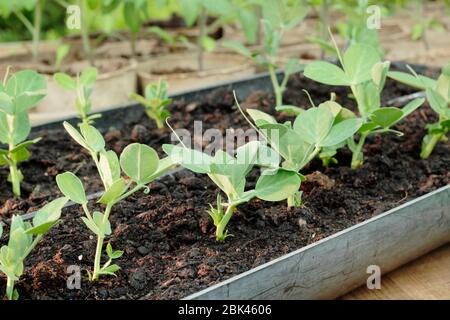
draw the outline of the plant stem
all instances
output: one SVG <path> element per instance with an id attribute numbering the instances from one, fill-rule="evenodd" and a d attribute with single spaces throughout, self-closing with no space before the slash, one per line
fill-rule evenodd
<path id="1" fill-rule="evenodd" d="M 99 273 L 101 269 L 101 258 L 104 239 L 104 235 L 98 235 L 97 238 L 96 252 L 95 254 L 94 269 L 92 277 L 92 281 L 97 280 L 99 277 Z M 105 210 L 102 221 L 102 225 L 103 225 L 108 221 L 109 217 L 112 207 L 112 205 L 108 204 Z"/>
<path id="2" fill-rule="evenodd" d="M 136 57 L 136 46 L 137 34 L 135 32 L 131 32 L 130 42 L 131 48 L 131 57 L 134 58 Z"/>
<path id="3" fill-rule="evenodd" d="M 197 41 L 197 46 L 198 54 L 197 58 L 198 62 L 198 67 L 199 71 L 203 71 L 204 67 L 204 61 L 203 55 L 204 51 L 203 46 L 203 38 L 205 37 L 206 21 L 206 10 L 203 6 L 199 17 L 199 33 Z"/>
<path id="4" fill-rule="evenodd" d="M 271 64 L 268 68 L 269 74 L 270 72 L 270 77 L 274 91 L 275 95 L 276 102 L 276 106 L 281 106 L 282 104 L 282 99 L 283 89 L 280 85 L 277 78 L 275 69 Z"/>
<path id="5" fill-rule="evenodd" d="M 104 236 L 97 235 L 97 243 L 96 248 L 94 265 L 94 269 L 92 277 L 92 281 L 94 281 L 98 279 L 99 277 L 99 272 L 101 267 L 100 265 L 101 261 L 102 249 L 104 240 Z"/>
<path id="6" fill-rule="evenodd" d="M 367 134 L 361 134 L 360 138 L 356 147 L 355 150 L 352 150 L 353 154 L 352 155 L 351 167 L 352 169 L 356 169 L 363 164 L 363 158 L 362 149 L 364 145 Z"/>
<path id="7" fill-rule="evenodd" d="M 256 41 L 256 45 L 260 46 L 262 43 L 263 35 L 261 23 L 262 17 L 262 7 L 259 5 L 255 5 L 255 8 L 257 20 L 257 24 Z"/>
<path id="8" fill-rule="evenodd" d="M 322 39 L 326 39 L 328 31 L 327 30 L 329 23 L 329 9 L 330 3 L 329 5 L 329 0 L 324 0 L 322 1 L 321 14 L 321 27 Z M 320 55 L 322 61 L 325 57 L 325 51 L 321 46 L 321 50 Z"/>
<path id="9" fill-rule="evenodd" d="M 37 0 L 36 5 L 34 12 L 34 21 L 33 32 L 32 53 L 32 58 L 34 63 L 38 63 L 39 53 L 39 47 L 40 35 L 42 18 L 42 14 L 43 4 L 44 0 Z"/>
<path id="10" fill-rule="evenodd" d="M 8 300 L 13 300 L 14 290 L 14 280 L 13 280 L 9 277 L 7 277 L 6 294 Z"/>
<path id="11" fill-rule="evenodd" d="M 235 205 L 230 205 L 226 210 L 226 211 L 218 226 L 217 225 L 216 234 L 216 239 L 217 241 L 221 241 L 225 240 L 225 236 L 224 234 L 225 228 L 227 225 L 233 214 L 235 209 Z"/>
<path id="12" fill-rule="evenodd" d="M 82 38 L 83 48 L 85 54 L 88 59 L 91 66 L 94 64 L 94 61 L 90 44 L 89 33 L 89 29 L 87 24 L 86 15 L 86 10 L 85 1 L 83 0 L 78 0 L 78 5 L 80 6 L 81 10 L 81 34 Z"/>
<path id="13" fill-rule="evenodd" d="M 17 163 L 13 160 L 12 160 L 9 169 L 10 167 L 10 176 L 12 185 L 13 193 L 15 197 L 20 198 L 21 194 L 20 182 L 20 178 L 19 171 L 17 167 Z"/>
<path id="14" fill-rule="evenodd" d="M 436 145 L 442 138 L 443 137 L 443 133 L 439 133 L 437 134 L 432 134 L 430 139 L 427 143 L 422 146 L 422 150 L 421 151 L 420 156 L 422 159 L 426 159 L 430 156 Z"/>

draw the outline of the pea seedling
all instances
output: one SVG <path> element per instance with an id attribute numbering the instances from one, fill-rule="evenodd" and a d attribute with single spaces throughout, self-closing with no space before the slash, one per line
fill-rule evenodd
<path id="1" fill-rule="evenodd" d="M 213 157 L 194 149 L 172 145 L 163 145 L 163 149 L 173 160 L 189 170 L 201 174 L 207 174 L 220 190 L 224 192 L 227 198 L 227 202 L 223 203 L 219 193 L 217 200 L 217 208 L 211 207 L 209 214 L 213 220 L 216 230 L 216 241 L 223 241 L 230 235 L 226 228 L 237 206 L 247 202 L 254 198 L 258 198 L 267 201 L 281 201 L 298 191 L 301 179 L 297 173 L 289 170 L 278 168 L 279 159 L 273 151 L 256 141 L 252 141 L 236 149 L 236 158 L 221 150 L 217 151 Z M 258 180 L 254 189 L 245 191 L 246 177 L 256 163 L 271 169 L 262 173 Z"/>
<path id="2" fill-rule="evenodd" d="M 265 137 L 272 147 L 283 159 L 282 168 L 298 173 L 300 176 L 300 171 L 322 151 L 329 150 L 334 150 L 341 146 L 343 142 L 354 135 L 362 125 L 362 119 L 357 118 L 354 114 L 334 101 L 330 100 L 306 110 L 296 109 L 298 114 L 293 124 L 290 122 L 282 123 L 278 123 L 274 117 L 261 111 L 254 109 L 247 109 L 248 113 L 253 120 L 255 125 L 249 120 L 236 100 L 237 105 L 242 114 L 251 125 Z M 302 203 L 301 197 L 302 193 L 298 191 L 288 197 L 288 207 L 296 206 L 300 206 Z"/>
<path id="3" fill-rule="evenodd" d="M 91 97 L 93 89 L 93 86 L 97 78 L 97 69 L 93 67 L 90 67 L 86 69 L 74 79 L 70 75 L 63 73 L 59 72 L 54 75 L 55 82 L 59 84 L 63 88 L 69 90 L 75 91 L 76 95 L 75 106 L 77 112 L 80 118 L 84 124 L 92 124 L 94 120 L 99 118 L 102 116 L 99 114 L 94 114 L 90 115 L 92 108 L 92 104 Z"/>
<path id="4" fill-rule="evenodd" d="M 24 221 L 21 216 L 13 216 L 10 229 L 8 244 L 1 247 L 0 254 L 0 271 L 4 273 L 7 277 L 6 294 L 7 299 L 16 301 L 19 297 L 18 291 L 14 289 L 14 283 L 19 280 L 24 271 L 24 261 L 43 237 L 53 226 L 57 224 L 60 218 L 62 209 L 69 199 L 63 197 L 54 200 L 46 205 L 35 214 L 32 222 Z M 0 223 L 0 239 L 2 235 L 2 227 Z"/>
<path id="5" fill-rule="evenodd" d="M 30 154 L 27 148 L 31 145 L 36 143 L 41 139 L 26 140 L 31 131 L 29 119 L 28 110 L 36 105 L 46 95 L 47 83 L 44 77 L 33 71 L 29 70 L 25 70 L 16 73 L 8 79 L 8 71 L 3 82 L 0 86 L 0 141 L 8 146 L 8 150 L 0 149 L 0 166 L 9 166 L 10 172 L 8 180 L 12 183 L 12 189 L 15 196 L 20 198 L 21 192 L 20 185 L 24 178 L 22 173 L 18 168 L 18 164 L 29 159 Z"/>
<path id="6" fill-rule="evenodd" d="M 270 77 L 275 95 L 276 102 L 276 106 L 279 107 L 283 105 L 283 94 L 286 88 L 289 77 L 293 74 L 303 70 L 303 68 L 298 59 L 293 58 L 289 59 L 284 68 L 284 74 L 283 78 L 280 82 L 276 73 L 279 62 L 279 50 L 284 33 L 288 30 L 293 28 L 301 22 L 306 14 L 306 10 L 299 4 L 293 6 L 289 6 L 283 1 L 271 1 L 261 2 L 263 9 L 263 45 L 260 50 L 252 51 L 239 42 L 233 41 L 224 41 L 223 45 L 252 60 L 256 63 L 264 67 L 269 71 Z"/>
<path id="7" fill-rule="evenodd" d="M 360 139 L 356 142 L 354 138 L 348 140 L 347 144 L 352 153 L 351 167 L 355 169 L 363 164 L 363 147 L 366 139 L 369 135 L 387 132 L 392 132 L 401 135 L 401 133 L 390 128 L 407 116 L 419 107 L 424 101 L 424 99 L 416 99 L 410 102 L 401 109 L 393 107 L 385 107 L 381 108 L 381 95 L 390 65 L 389 61 L 382 62 L 380 55 L 377 49 L 369 45 L 358 43 L 351 45 L 342 56 L 333 38 L 332 39 L 342 67 L 341 68 L 329 62 L 321 61 L 317 61 L 310 64 L 305 68 L 304 75 L 309 78 L 318 82 L 329 85 L 342 86 L 349 86 L 357 104 L 359 113 L 363 121 L 363 124 L 358 131 Z"/>
<path id="8" fill-rule="evenodd" d="M 432 79 L 423 75 L 419 75 L 411 68 L 409 68 L 413 75 L 403 72 L 393 71 L 388 73 L 389 77 L 400 82 L 425 91 L 427 100 L 430 106 L 439 116 L 439 120 L 435 123 L 427 125 L 428 133 L 423 138 L 420 156 L 425 159 L 428 158 L 433 151 L 438 142 L 443 141 L 443 142 L 448 141 L 447 134 L 450 130 L 450 62 L 443 69 L 437 80 Z"/>
<path id="9" fill-rule="evenodd" d="M 166 81 L 160 79 L 158 84 L 148 84 L 145 89 L 145 97 L 135 93 L 130 94 L 130 98 L 142 104 L 145 108 L 146 114 L 156 122 L 158 128 L 163 128 L 165 120 L 170 116 L 170 112 L 166 108 L 172 101 L 172 99 L 168 97 L 167 90 L 168 92 L 168 85 Z"/>
<path id="10" fill-rule="evenodd" d="M 121 268 L 116 264 L 112 264 L 112 261 L 121 257 L 123 252 L 113 250 L 110 244 L 107 245 L 106 252 L 109 258 L 105 264 L 101 265 L 102 250 L 105 237 L 111 234 L 111 225 L 109 219 L 113 206 L 141 189 L 149 192 L 147 185 L 173 167 L 170 157 L 160 160 L 155 150 L 146 145 L 134 143 L 127 146 L 123 151 L 119 159 L 114 151 L 106 151 L 104 139 L 98 130 L 91 125 L 85 124 L 80 124 L 80 132 L 68 123 L 64 121 L 64 127 L 73 139 L 84 148 L 90 152 L 104 186 L 104 193 L 97 202 L 106 206 L 104 212 L 96 211 L 91 213 L 83 184 L 77 176 L 70 172 L 59 174 L 56 178 L 58 186 L 62 193 L 72 201 L 81 205 L 86 217 L 81 217 L 84 223 L 97 237 L 97 244 L 96 248 L 93 273 L 88 275 L 91 281 L 97 280 L 100 275 L 113 275 Z M 130 178 L 122 178 L 122 172 Z"/>

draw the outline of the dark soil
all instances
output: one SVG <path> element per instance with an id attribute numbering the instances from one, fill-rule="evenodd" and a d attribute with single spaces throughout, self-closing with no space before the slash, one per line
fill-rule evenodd
<path id="1" fill-rule="evenodd" d="M 171 299 L 180 298 L 259 265 L 379 214 L 400 204 L 450 183 L 450 149 L 448 144 L 440 143 L 428 160 L 419 159 L 420 145 L 426 124 L 437 118 L 428 107 L 423 107 L 396 127 L 405 134 L 401 137 L 387 134 L 371 138 L 365 146 L 365 164 L 355 172 L 348 167 L 351 155 L 346 149 L 338 153 L 338 165 L 323 169 L 318 161 L 314 161 L 304 172 L 309 175 L 309 180 L 303 184 L 305 207 L 287 210 L 285 203 L 269 203 L 256 200 L 239 207 L 229 225 L 229 231 L 234 235 L 221 244 L 213 240 L 214 228 L 206 211 L 215 201 L 217 189 L 206 177 L 183 171 L 153 183 L 149 195 L 138 194 L 114 207 L 111 218 L 113 233 L 109 240 L 114 248 L 125 250 L 125 255 L 116 262 L 122 267 L 117 278 L 105 278 L 94 284 L 89 284 L 83 271 L 82 290 L 68 290 L 66 286 L 66 270 L 69 265 L 77 265 L 84 269 L 91 269 L 96 240 L 80 220 L 81 210 L 77 207 L 66 209 L 63 221 L 46 236 L 29 258 L 25 273 L 17 287 L 23 299 Z M 32 160 L 21 165 L 26 177 L 23 200 L 6 200 L 11 196 L 6 182 L 7 170 L 0 169 L 1 213 L 5 216 L 28 211 L 58 195 L 53 180 L 57 173 L 79 168 L 78 176 L 83 177 L 90 190 L 98 190 L 99 183 L 89 157 L 60 130 L 42 132 L 43 141 L 32 149 Z M 193 129 L 194 120 L 203 120 L 203 130 L 213 127 L 220 129 L 248 127 L 234 107 L 232 93 L 226 90 L 218 90 L 195 103 L 173 102 L 171 109 L 171 122 L 175 128 Z M 124 123 L 122 127 L 109 128 L 106 137 L 108 147 L 120 152 L 129 142 L 136 141 L 148 144 L 161 152 L 160 145 L 170 141 L 168 129 L 157 130 L 151 120 L 144 118 L 138 122 Z M 308 107 L 309 103 L 301 89 L 307 88 L 316 103 L 327 99 L 330 91 L 329 87 L 315 85 L 301 76 L 294 76 L 285 95 L 285 103 Z M 273 95 L 263 92 L 255 92 L 243 104 L 273 113 Z M 382 101 L 413 92 L 408 88 L 389 81 Z M 341 104 L 352 107 L 353 102 L 344 88 L 332 88 Z M 256 172 L 249 179 L 248 187 L 253 186 Z M 4 290 L 5 281 L 0 277 L 0 293 Z M 280 120 L 290 119 L 282 114 Z"/>

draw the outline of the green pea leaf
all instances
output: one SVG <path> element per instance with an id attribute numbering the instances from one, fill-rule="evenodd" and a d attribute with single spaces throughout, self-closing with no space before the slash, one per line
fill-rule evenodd
<path id="1" fill-rule="evenodd" d="M 0 91 L 0 111 L 2 111 L 10 115 L 13 115 L 14 113 L 14 109 L 13 100 L 9 95 L 5 93 Z"/>
<path id="2" fill-rule="evenodd" d="M 340 122 L 333 126 L 330 131 L 326 138 L 320 143 L 320 146 L 325 147 L 330 147 L 336 145 L 343 142 L 354 135 L 360 128 L 363 123 L 363 120 L 358 118 L 350 118 L 352 119 L 347 119 Z"/>
<path id="3" fill-rule="evenodd" d="M 343 58 L 344 66 L 345 73 L 350 84 L 354 85 L 362 83 L 371 80 L 372 76 L 372 68 L 376 63 L 380 61 L 380 56 L 377 50 L 372 46 L 360 43 L 357 43 L 350 46 L 344 54 Z"/>
<path id="4" fill-rule="evenodd" d="M 413 75 L 408 73 L 396 71 L 389 71 L 387 75 L 388 75 L 388 77 L 397 81 L 418 89 L 424 90 L 427 88 L 435 88 L 436 84 L 435 80 L 428 77 L 422 75 L 418 75 L 418 78 Z"/>
<path id="5" fill-rule="evenodd" d="M 371 116 L 370 117 L 373 122 L 380 126 L 384 128 L 388 128 L 394 124 L 403 117 L 403 113 L 400 109 L 393 107 L 384 107 L 386 108 L 381 108 L 373 112 Z"/>
<path id="6" fill-rule="evenodd" d="M 63 208 L 69 200 L 67 197 L 63 197 L 56 199 L 46 205 L 36 213 L 33 219 L 33 227 L 26 230 L 26 234 L 41 235 L 45 233 L 57 223 L 61 216 L 61 212 Z"/>
<path id="7" fill-rule="evenodd" d="M 127 189 L 127 186 L 124 180 L 124 179 L 121 178 L 117 180 L 109 187 L 98 201 L 99 203 L 104 204 L 113 204 L 119 198 L 120 198 Z"/>
<path id="8" fill-rule="evenodd" d="M 75 80 L 67 74 L 59 72 L 59 73 L 54 74 L 53 78 L 56 83 L 65 89 L 72 90 L 76 90 L 77 86 L 77 84 Z"/>
<path id="9" fill-rule="evenodd" d="M 95 210 L 92 217 L 95 224 L 103 236 L 105 235 L 109 235 L 112 233 L 110 221 L 107 219 L 105 219 L 105 217 L 103 213 L 96 211 Z"/>
<path id="10" fill-rule="evenodd" d="M 103 137 L 99 131 L 94 127 L 90 125 L 86 124 L 80 124 L 80 129 L 85 141 L 89 147 L 89 148 L 95 152 L 99 152 L 104 150 L 105 146 L 105 142 Z"/>
<path id="11" fill-rule="evenodd" d="M 317 82 L 329 85 L 344 86 L 349 86 L 350 82 L 345 73 L 342 69 L 335 65 L 328 62 L 320 61 L 316 61 L 306 66 L 304 71 L 304 75 L 309 78 Z"/>
<path id="12" fill-rule="evenodd" d="M 120 164 L 124 172 L 132 179 L 137 183 L 141 183 L 150 176 L 157 170 L 159 163 L 159 157 L 154 149 L 146 145 L 135 143 L 126 147 L 122 153 L 120 157 Z"/>
<path id="13" fill-rule="evenodd" d="M 90 150 L 90 148 L 88 144 L 81 134 L 71 125 L 68 122 L 64 121 L 63 125 L 66 130 L 73 139 L 84 148 L 88 150 Z"/>
<path id="14" fill-rule="evenodd" d="M 197 150 L 182 147 L 168 144 L 163 144 L 163 150 L 173 161 L 194 172 L 202 174 L 209 173 L 210 171 L 210 166 L 212 162 L 212 158 L 210 156 L 203 153 Z"/>
<path id="15" fill-rule="evenodd" d="M 14 101 L 15 113 L 19 113 L 33 107 L 47 95 L 47 82 L 45 77 L 32 70 L 24 70 L 16 73 L 10 77 L 5 86 L 5 91 Z"/>
<path id="16" fill-rule="evenodd" d="M 296 116 L 300 115 L 301 113 L 305 111 L 305 110 L 299 107 L 294 106 L 290 105 L 280 105 L 282 106 L 277 106 L 275 107 L 276 111 L 285 113 L 289 115 Z"/>
<path id="17" fill-rule="evenodd" d="M 65 173 L 57 175 L 56 180 L 58 186 L 61 192 L 72 201 L 78 204 L 84 205 L 88 202 L 86 196 L 84 187 L 82 183 L 78 177 L 74 174 L 70 172 L 65 172 Z"/>
<path id="18" fill-rule="evenodd" d="M 81 74 L 80 79 L 80 83 L 85 86 L 89 86 L 95 83 L 96 79 L 97 79 L 98 71 L 95 67 L 87 67 Z"/>
<path id="19" fill-rule="evenodd" d="M 266 124 L 275 124 L 277 123 L 276 119 L 272 116 L 259 110 L 255 109 L 247 109 L 247 112 L 253 120 L 257 126 L 260 126 Z"/>
<path id="20" fill-rule="evenodd" d="M 434 90 L 430 88 L 426 88 L 426 96 L 431 108 L 437 113 L 444 116 L 450 117 L 450 110 L 447 105 L 448 105 L 447 101 L 438 93 Z"/>
<path id="21" fill-rule="evenodd" d="M 117 155 L 114 151 L 110 150 L 106 151 L 100 153 L 99 165 L 99 169 L 102 173 L 102 175 L 106 183 L 106 187 L 108 188 L 116 181 L 120 178 L 121 172 L 120 164 Z"/>
<path id="22" fill-rule="evenodd" d="M 286 199 L 290 196 L 297 192 L 299 188 L 301 183 L 301 179 L 296 172 L 280 169 L 274 174 L 263 174 L 258 180 L 256 184 L 255 191 L 256 196 L 261 199 L 267 201 L 280 201 Z"/>
<path id="23" fill-rule="evenodd" d="M 310 144 L 319 145 L 327 136 L 333 124 L 334 118 L 332 114 L 328 108 L 322 107 L 314 107 L 307 110 L 296 118 L 293 128 L 302 139 Z"/>

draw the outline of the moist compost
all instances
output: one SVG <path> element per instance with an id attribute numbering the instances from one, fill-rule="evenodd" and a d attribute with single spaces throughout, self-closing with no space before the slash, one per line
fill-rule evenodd
<path id="1" fill-rule="evenodd" d="M 419 156 L 421 140 L 425 133 L 425 124 L 436 120 L 436 115 L 426 105 L 395 127 L 405 134 L 400 136 L 385 134 L 368 139 L 365 148 L 365 164 L 355 171 L 349 168 L 351 153 L 347 150 L 338 151 L 338 164 L 325 169 L 316 159 L 304 172 L 309 178 L 301 187 L 304 192 L 305 206 L 288 210 L 285 202 L 271 203 L 255 200 L 239 207 L 229 224 L 229 230 L 234 236 L 221 243 L 215 241 L 213 225 L 207 213 L 210 204 L 215 204 L 217 189 L 207 178 L 184 170 L 152 183 L 150 194 L 139 193 L 115 206 L 111 216 L 113 233 L 109 239 L 114 248 L 124 250 L 125 254 L 117 262 L 122 268 L 117 277 L 105 277 L 93 284 L 88 283 L 86 269 L 92 269 L 96 239 L 81 221 L 82 212 L 77 206 L 64 210 L 62 223 L 52 229 L 29 257 L 25 273 L 17 285 L 22 299 L 178 299 L 243 272 L 386 211 L 414 198 L 446 185 L 450 182 L 450 149 L 448 144 L 440 143 L 428 160 L 422 160 Z M 71 170 L 83 179 L 89 190 L 99 190 L 101 185 L 89 157 L 61 130 L 47 130 L 36 134 L 44 137 L 39 145 L 33 146 L 31 160 L 21 165 L 25 176 L 23 199 L 13 201 L 6 181 L 7 169 L 0 169 L 0 214 L 5 218 L 14 213 L 25 213 L 59 195 L 54 183 L 56 174 Z M 193 129 L 194 120 L 203 120 L 203 129 L 249 128 L 234 106 L 232 91 L 218 90 L 196 102 L 187 104 L 183 101 L 175 101 L 171 107 L 171 123 L 176 128 Z M 147 143 L 162 155 L 160 144 L 170 142 L 170 133 L 167 129 L 157 130 L 152 121 L 143 116 L 139 121 L 129 121 L 104 130 L 107 146 L 119 153 L 131 142 Z M 316 85 L 299 74 L 291 78 L 284 103 L 308 107 L 308 99 L 301 89 L 307 89 L 317 104 L 329 98 L 330 90 L 336 93 L 338 102 L 353 109 L 354 104 L 345 88 Z M 242 105 L 275 114 L 273 94 L 255 91 Z M 78 265 L 82 270 L 81 290 L 67 290 L 67 267 L 71 265 Z M 383 94 L 383 102 L 415 91 L 389 80 Z M 255 170 L 248 179 L 248 187 L 252 188 L 258 175 Z M 0 292 L 4 291 L 5 279 L 0 277 Z M 292 119 L 285 115 L 276 114 L 280 121 Z M 6 243 L 5 234 L 1 242 Z"/>

